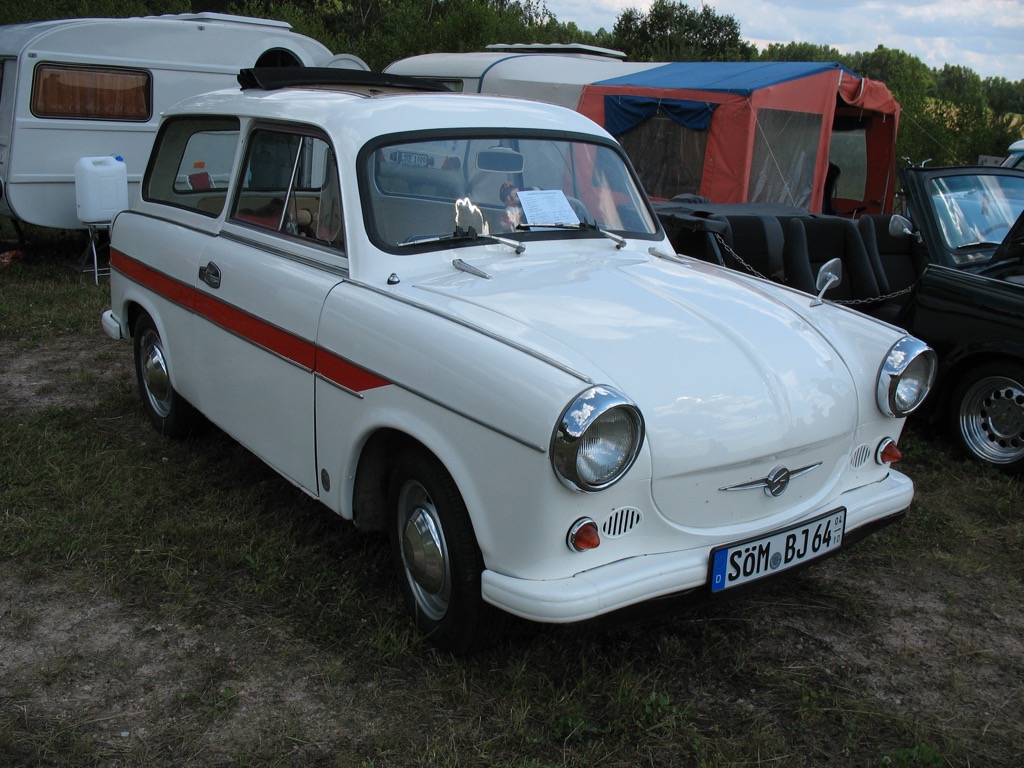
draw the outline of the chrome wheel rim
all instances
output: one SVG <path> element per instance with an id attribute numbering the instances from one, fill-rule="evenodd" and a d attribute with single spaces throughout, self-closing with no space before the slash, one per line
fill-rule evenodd
<path id="1" fill-rule="evenodd" d="M 977 457 L 994 464 L 1009 464 L 1024 458 L 1024 387 L 1018 382 L 1002 376 L 982 378 L 968 389 L 960 404 L 959 422 L 960 430 L 966 445 Z"/>
<path id="2" fill-rule="evenodd" d="M 440 620 L 446 614 L 451 598 L 450 566 L 445 538 L 435 505 L 424 487 L 416 481 L 409 481 L 403 487 L 399 496 L 398 521 L 401 546 L 402 565 L 418 609 L 431 620 Z"/>
<path id="3" fill-rule="evenodd" d="M 146 330 L 141 341 L 140 372 L 143 385 L 147 398 L 155 413 L 162 418 L 166 418 L 171 412 L 173 391 L 170 382 L 168 370 L 159 335 L 151 330 Z"/>

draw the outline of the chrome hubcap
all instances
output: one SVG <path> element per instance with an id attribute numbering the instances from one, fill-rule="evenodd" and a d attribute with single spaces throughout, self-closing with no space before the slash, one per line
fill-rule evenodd
<path id="1" fill-rule="evenodd" d="M 419 610 L 434 621 L 443 617 L 449 605 L 451 593 L 448 557 L 444 535 L 433 503 L 423 486 L 411 481 L 403 488 L 400 498 L 400 526 L 402 557 L 405 571 Z"/>
<path id="2" fill-rule="evenodd" d="M 146 394 L 155 412 L 163 419 L 170 414 L 172 391 L 167 367 L 158 335 L 149 330 L 144 337 L 142 343 L 141 372 Z"/>
<path id="3" fill-rule="evenodd" d="M 960 412 L 960 429 L 969 448 L 982 459 L 995 464 L 1009 464 L 1024 457 L 1024 387 L 1019 383 L 1006 377 L 990 377 L 976 383 L 965 393 Z"/>

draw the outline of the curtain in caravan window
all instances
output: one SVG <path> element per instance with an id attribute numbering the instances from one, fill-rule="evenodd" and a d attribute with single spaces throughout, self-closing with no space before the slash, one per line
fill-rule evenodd
<path id="1" fill-rule="evenodd" d="M 808 209 L 811 205 L 815 168 L 818 154 L 822 115 L 761 108 L 757 114 L 757 123 L 751 167 L 748 197 L 748 202 L 769 202 L 789 204 Z"/>
<path id="2" fill-rule="evenodd" d="M 34 72 L 31 106 L 32 113 L 38 117 L 146 122 L 151 116 L 152 92 L 150 75 L 147 71 L 100 67 L 81 67 L 41 63 Z"/>

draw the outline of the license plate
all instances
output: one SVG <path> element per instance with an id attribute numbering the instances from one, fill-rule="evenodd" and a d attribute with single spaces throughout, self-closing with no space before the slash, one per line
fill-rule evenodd
<path id="1" fill-rule="evenodd" d="M 845 525 L 845 509 L 841 508 L 806 523 L 761 537 L 712 549 L 710 582 L 711 592 L 718 592 L 775 574 L 819 557 L 841 547 Z"/>
<path id="2" fill-rule="evenodd" d="M 430 159 L 426 154 L 401 151 L 397 153 L 396 160 L 398 164 L 415 167 L 428 167 Z"/>

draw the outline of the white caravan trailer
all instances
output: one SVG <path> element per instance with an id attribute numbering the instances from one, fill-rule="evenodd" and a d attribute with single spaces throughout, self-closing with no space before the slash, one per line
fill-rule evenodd
<path id="1" fill-rule="evenodd" d="M 76 215 L 75 166 L 82 157 L 120 156 L 126 164 L 129 200 L 137 192 L 162 111 L 189 96 L 237 85 L 237 74 L 241 68 L 287 66 L 334 66 L 368 70 L 367 65 L 355 56 L 334 56 L 322 43 L 292 31 L 285 22 L 213 13 L 202 13 L 134 18 L 71 19 L 0 26 L 0 216 L 44 227 L 72 229 L 85 228 Z M 197 159 L 197 174 L 206 173 Z"/>

